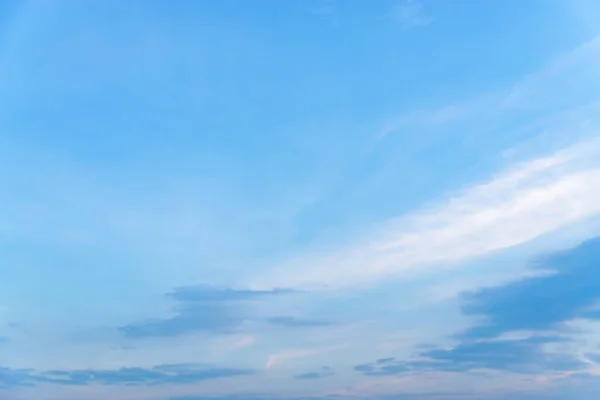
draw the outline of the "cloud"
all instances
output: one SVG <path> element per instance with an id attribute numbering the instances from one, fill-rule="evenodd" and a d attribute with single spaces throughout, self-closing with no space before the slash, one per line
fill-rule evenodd
<path id="1" fill-rule="evenodd" d="M 305 358 L 317 355 L 344 348 L 347 345 L 343 344 L 338 345 L 319 348 L 291 349 L 284 350 L 273 354 L 269 354 L 265 367 L 267 370 L 281 363 L 282 362 L 297 359 Z"/>
<path id="2" fill-rule="evenodd" d="M 567 120 L 574 122 L 572 134 L 559 133 L 564 137 L 573 138 L 583 123 L 593 120 L 598 114 L 600 75 L 598 66 L 600 61 L 600 34 L 557 58 L 540 69 L 524 77 L 509 87 L 496 92 L 481 94 L 475 98 L 465 99 L 433 109 L 414 110 L 392 118 L 384 124 L 376 139 L 378 143 L 393 133 L 419 130 L 425 132 L 434 127 L 442 128 L 446 136 L 450 127 L 461 125 L 461 131 L 476 129 L 482 135 L 499 134 L 498 130 L 506 127 L 508 120 L 510 131 L 505 132 L 507 137 L 514 137 L 515 125 L 510 123 L 515 117 L 521 122 L 525 117 L 528 122 L 519 126 L 517 130 L 533 126 L 535 131 L 554 130 L 560 121 Z"/>
<path id="3" fill-rule="evenodd" d="M 599 363 L 600 365 L 600 354 L 587 354 L 586 357 L 596 363 Z"/>
<path id="4" fill-rule="evenodd" d="M 176 302 L 175 315 L 166 319 L 150 320 L 121 327 L 120 331 L 128 338 L 172 337 L 194 332 L 220 334 L 237 332 L 245 321 L 263 321 L 276 326 L 287 328 L 303 328 L 332 326 L 334 322 L 323 320 L 298 318 L 291 316 L 277 316 L 269 317 L 264 320 L 253 315 L 251 307 L 256 302 L 275 297 L 301 293 L 288 289 L 252 290 L 225 288 L 219 288 L 209 286 L 179 287 L 166 296 Z"/>
<path id="5" fill-rule="evenodd" d="M 247 301 L 278 295 L 291 294 L 296 292 L 288 289 L 258 290 L 239 290 L 228 288 L 219 288 L 208 286 L 196 286 L 194 287 L 185 287 L 179 288 L 167 295 L 180 302 L 224 302 Z"/>
<path id="6" fill-rule="evenodd" d="M 600 35 L 597 35 L 574 49 L 565 56 L 555 60 L 540 70 L 526 77 L 511 89 L 503 101 L 500 110 L 504 111 L 509 108 L 516 109 L 549 109 L 554 110 L 573 106 L 573 102 L 580 102 L 582 98 L 588 100 L 597 99 L 598 89 L 600 82 L 600 75 L 598 71 L 600 64 Z"/>
<path id="7" fill-rule="evenodd" d="M 306 373 L 298 375 L 295 376 L 295 379 L 304 380 L 318 379 L 322 377 L 322 374 L 321 374 L 317 372 L 308 372 L 310 373 Z"/>
<path id="8" fill-rule="evenodd" d="M 417 0 L 406 0 L 395 7 L 393 13 L 396 20 L 406 27 L 416 27 L 428 25 L 433 22 L 433 18 L 431 16 L 427 15 L 421 2 Z"/>
<path id="9" fill-rule="evenodd" d="M 435 391 L 416 393 L 406 393 L 373 395 L 371 394 L 359 396 L 347 393 L 323 396 L 305 397 L 294 397 L 286 396 L 285 400 L 331 400 L 335 399 L 344 400 L 355 400 L 358 398 L 366 398 L 376 400 L 504 400 L 508 398 L 512 400 L 570 400 L 574 399 L 587 400 L 596 400 L 598 395 L 598 390 L 593 388 L 569 387 L 556 393 L 545 390 L 541 390 L 526 392 L 519 390 L 508 390 L 501 394 L 489 393 L 485 394 L 476 392 L 447 392 Z M 242 394 L 238 395 L 208 396 L 198 395 L 172 397 L 168 400 L 281 400 L 283 397 L 261 394 Z"/>
<path id="10" fill-rule="evenodd" d="M 276 325 L 289 328 L 320 327 L 331 326 L 335 324 L 330 321 L 322 320 L 308 319 L 304 319 L 287 316 L 280 316 L 267 319 L 268 323 Z"/>
<path id="11" fill-rule="evenodd" d="M 433 349 L 419 355 L 430 360 L 409 364 L 416 369 L 425 369 L 441 371 L 454 371 L 458 372 L 482 369 L 510 371 L 520 373 L 541 373 L 553 371 L 570 371 L 584 368 L 586 364 L 570 355 L 547 353 L 543 347 L 548 344 L 563 341 L 556 337 L 533 337 L 525 339 L 501 341 L 487 341 L 463 342 L 450 349 Z"/>
<path id="12" fill-rule="evenodd" d="M 0 367 L 0 389 L 5 389 L 13 387 L 28 386 L 33 386 L 34 382 L 30 373 L 30 370 L 24 369 L 12 369 L 8 368 Z"/>
<path id="13" fill-rule="evenodd" d="M 171 397 L 168 400 L 282 400 L 282 396 L 275 396 L 271 394 L 255 393 L 244 393 L 242 394 L 212 395 L 191 395 Z M 316 397 L 304 396 L 300 397 L 294 396 L 285 396 L 285 400 L 321 400 L 333 398 L 337 398 L 340 396 L 328 396 L 324 397 L 322 396 Z"/>
<path id="14" fill-rule="evenodd" d="M 284 400 L 354 400 L 358 399 L 387 400 L 505 400 L 507 397 L 499 397 L 491 395 L 482 396 L 481 394 L 460 392 L 429 392 L 425 393 L 394 394 L 376 395 L 366 395 L 360 396 L 345 393 L 341 394 L 334 394 L 322 396 L 287 396 L 283 397 L 266 394 L 248 394 L 213 396 L 196 395 L 172 397 L 168 400 Z M 539 397 L 534 394 L 527 394 L 519 393 L 510 400 L 570 400 L 577 397 L 546 395 L 546 397 Z M 585 398 L 585 400 L 590 400 L 593 398 Z"/>
<path id="15" fill-rule="evenodd" d="M 600 214 L 600 140 L 588 140 L 563 149 L 547 156 L 535 158 L 511 167 L 487 181 L 467 188 L 436 204 L 383 224 L 370 235 L 361 238 L 329 255 L 295 259 L 276 268 L 270 275 L 257 282 L 258 286 L 313 287 L 328 287 L 333 288 L 366 283 L 427 267 L 464 261 L 526 243 Z"/>
<path id="16" fill-rule="evenodd" d="M 600 297 L 600 237 L 585 242 L 575 248 L 545 257 L 538 261 L 539 266 L 555 270 L 555 274 L 531 277 L 499 287 L 485 288 L 477 292 L 464 294 L 463 312 L 470 316 L 483 316 L 486 322 L 463 333 L 462 338 L 485 338 L 496 337 L 509 331 L 537 331 L 541 332 L 560 329 L 562 323 L 577 318 L 592 317 L 591 312 Z"/>
<path id="17" fill-rule="evenodd" d="M 251 319 L 248 308 L 253 302 L 268 298 L 296 293 L 295 291 L 282 289 L 264 290 L 239 290 L 228 288 L 218 288 L 207 286 L 178 288 L 167 296 L 177 303 L 175 315 L 169 318 L 132 324 L 121 327 L 120 331 L 128 337 L 133 338 L 162 337 L 171 337 L 193 332 L 220 333 L 228 333 L 235 332 L 246 320 Z"/>
<path id="18" fill-rule="evenodd" d="M 96 370 L 92 369 L 82 370 L 57 370 L 39 371 L 28 369 L 22 369 L 16 370 L 5 368 L 0 369 L 0 388 L 5 388 L 25 386 L 34 386 L 40 383 L 75 386 L 100 385 L 143 385 L 147 386 L 173 384 L 188 384 L 213 379 L 253 374 L 255 371 L 246 369 L 220 368 L 191 364 L 165 364 L 150 368 L 128 367 L 112 370 Z"/>
<path id="19" fill-rule="evenodd" d="M 236 350 L 248 347 L 253 345 L 256 341 L 256 337 L 251 335 L 244 335 L 236 340 L 235 342 L 230 345 L 229 350 L 230 351 Z"/>
<path id="20" fill-rule="evenodd" d="M 368 376 L 374 376 L 395 375 L 401 373 L 409 372 L 410 370 L 409 366 L 404 362 L 399 362 L 392 358 L 387 358 L 385 359 L 381 359 L 374 363 L 366 364 L 360 364 L 355 366 L 354 370 Z"/>
<path id="21" fill-rule="evenodd" d="M 596 36 L 543 68 L 499 92 L 485 94 L 474 99 L 442 107 L 432 112 L 413 112 L 398 118 L 381 132 L 376 142 L 381 143 L 382 138 L 403 127 L 406 132 L 422 131 L 427 138 L 432 126 L 449 141 L 448 128 L 457 128 L 456 140 L 477 137 L 481 144 L 490 137 L 507 137 L 497 143 L 497 150 L 506 158 L 524 160 L 505 167 L 485 180 L 466 185 L 462 189 L 449 193 L 422 208 L 365 229 L 366 234 L 357 236 L 325 254 L 322 248 L 278 265 L 255 279 L 251 287 L 299 287 L 336 288 L 362 284 L 444 264 L 458 263 L 523 244 L 597 216 L 600 212 L 600 149 L 598 138 L 600 108 L 599 85 L 600 36 Z M 536 137 L 518 144 L 515 139 L 526 137 Z"/>
<path id="22" fill-rule="evenodd" d="M 552 269 L 554 273 L 541 276 L 532 276 L 498 287 L 485 288 L 473 293 L 463 294 L 463 314 L 480 319 L 478 324 L 456 335 L 460 343 L 450 348 L 433 348 L 419 353 L 416 360 L 400 361 L 393 359 L 379 360 L 375 363 L 358 365 L 355 370 L 366 375 L 391 375 L 417 370 L 454 371 L 467 371 L 481 369 L 501 370 L 522 373 L 533 373 L 553 371 L 574 371 L 586 369 L 586 362 L 573 354 L 548 350 L 554 345 L 568 343 L 570 330 L 565 323 L 579 318 L 600 319 L 598 315 L 589 311 L 594 310 L 600 300 L 600 237 L 584 242 L 575 248 L 540 258 L 536 264 L 538 268 Z"/>
<path id="23" fill-rule="evenodd" d="M 320 379 L 335 375 L 334 374 L 330 367 L 322 367 L 320 371 L 310 372 L 306 373 L 297 375 L 294 378 L 298 380 L 309 380 Z"/>

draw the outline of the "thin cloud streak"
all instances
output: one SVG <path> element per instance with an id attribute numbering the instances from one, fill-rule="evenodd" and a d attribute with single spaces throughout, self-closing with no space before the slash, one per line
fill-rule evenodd
<path id="1" fill-rule="evenodd" d="M 595 67 L 600 60 L 600 34 L 532 74 L 527 76 L 504 92 L 456 105 L 444 107 L 439 111 L 412 114 L 402 117 L 387 127 L 377 138 L 379 142 L 402 126 L 426 126 L 432 123 L 444 125 L 462 121 L 488 131 L 489 125 L 502 126 L 505 112 L 518 113 L 527 110 L 545 110 L 546 113 L 532 115 L 533 125 L 551 119 L 550 127 L 545 123 L 534 129 L 538 131 L 550 128 L 559 130 L 560 146 L 552 146 L 554 153 L 540 155 L 536 149 L 525 146 L 529 152 L 519 158 L 526 161 L 510 166 L 485 182 L 478 183 L 443 198 L 433 205 L 366 229 L 366 234 L 355 237 L 353 241 L 339 244 L 336 248 L 325 248 L 281 263 L 255 279 L 251 286 L 259 288 L 288 287 L 299 288 L 338 288 L 367 283 L 441 264 L 452 264 L 523 244 L 595 216 L 600 212 L 600 141 L 594 139 L 600 129 L 597 118 L 597 97 L 593 89 L 600 84 L 600 75 Z M 575 99 L 576 105 L 559 94 L 568 89 L 569 99 Z M 577 118 L 556 119 L 556 114 L 565 117 L 574 112 Z M 541 132 L 539 138 L 546 138 L 547 132 Z"/>
<path id="2" fill-rule="evenodd" d="M 343 344 L 321 348 L 297 349 L 289 349 L 285 350 L 269 355 L 266 362 L 265 369 L 270 369 L 283 362 L 297 359 L 301 359 L 318 355 L 345 348 L 348 345 Z"/>
<path id="3" fill-rule="evenodd" d="M 369 237 L 364 237 L 359 242 L 328 256 L 294 260 L 275 271 L 275 279 L 268 282 L 274 287 L 321 287 L 336 288 L 369 282 L 431 266 L 463 261 L 522 244 L 596 215 L 600 213 L 600 140 L 583 142 L 545 157 L 537 158 L 511 168 L 486 182 L 472 186 L 436 205 L 386 223 Z"/>
<path id="4" fill-rule="evenodd" d="M 503 90 L 482 94 L 473 98 L 449 104 L 433 110 L 414 110 L 406 114 L 394 117 L 385 124 L 375 139 L 377 143 L 400 131 L 444 126 L 464 122 L 477 122 L 485 130 L 507 117 L 507 113 L 517 113 L 525 111 L 547 111 L 547 117 L 554 119 L 564 111 L 570 112 L 595 103 L 598 99 L 597 93 L 600 92 L 600 36 L 597 35 L 554 60 L 544 67 L 524 77 L 510 87 Z M 585 120 L 598 113 L 594 109 L 581 119 Z M 535 115 L 532 122 L 539 122 L 540 116 Z"/>

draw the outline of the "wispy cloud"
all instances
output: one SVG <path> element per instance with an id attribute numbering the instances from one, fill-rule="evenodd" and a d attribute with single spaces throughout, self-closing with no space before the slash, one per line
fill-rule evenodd
<path id="1" fill-rule="evenodd" d="M 331 326 L 335 324 L 331 321 L 314 319 L 305 319 L 287 316 L 282 316 L 278 317 L 273 317 L 266 320 L 271 324 L 289 328 L 315 327 Z"/>
<path id="2" fill-rule="evenodd" d="M 443 107 L 434 111 L 413 112 L 395 119 L 385 126 L 375 140 L 379 142 L 397 131 L 406 128 L 412 131 L 463 123 L 466 130 L 482 131 L 481 135 L 503 135 L 503 129 L 510 129 L 506 136 L 513 136 L 514 120 L 528 120 L 527 126 L 518 128 L 538 132 L 535 136 L 544 139 L 545 152 L 531 143 L 521 143 L 523 148 L 516 162 L 493 175 L 488 179 L 449 193 L 425 207 L 365 229 L 367 234 L 333 248 L 325 255 L 322 248 L 312 256 L 302 256 L 275 267 L 267 277 L 259 276 L 254 283 L 258 287 L 340 287 L 368 282 L 400 274 L 422 270 L 433 265 L 456 263 L 523 244 L 592 217 L 599 213 L 600 144 L 596 138 L 600 127 L 599 112 L 600 74 L 597 66 L 600 61 L 600 36 L 596 36 L 505 90 Z M 499 149 L 507 155 L 517 152 L 514 141 L 510 141 L 510 147 Z"/>
<path id="3" fill-rule="evenodd" d="M 393 119 L 374 140 L 379 143 L 399 130 L 440 130 L 449 125 L 477 133 L 478 137 L 514 137 L 514 129 L 523 130 L 538 138 L 538 142 L 516 143 L 512 140 L 506 141 L 508 147 L 499 147 L 499 158 L 517 160 L 483 180 L 442 195 L 427 206 L 364 229 L 365 234 L 344 243 L 284 262 L 252 282 L 257 287 L 291 287 L 334 288 L 364 283 L 411 272 L 426 270 L 435 265 L 457 263 L 526 243 L 593 217 L 599 214 L 600 142 L 596 139 L 600 126 L 598 116 L 600 112 L 600 69 L 596 68 L 600 61 L 600 36 L 596 36 L 545 67 L 503 90 L 432 111 L 415 112 Z M 515 121 L 527 120 L 527 126 L 513 127 Z"/>
<path id="4" fill-rule="evenodd" d="M 215 334 L 221 334 L 237 332 L 245 322 L 254 321 L 284 328 L 305 328 L 330 326 L 335 324 L 331 321 L 283 315 L 260 317 L 255 314 L 253 307 L 268 299 L 296 294 L 301 292 L 286 289 L 258 290 L 219 288 L 208 286 L 197 286 L 177 288 L 166 296 L 175 301 L 175 311 L 173 316 L 161 319 L 144 321 L 124 326 L 119 329 L 125 336 L 131 338 L 172 337 L 194 332 L 201 332 Z M 250 345 L 256 339 L 252 336 L 245 336 L 242 342 L 238 343 L 234 347 L 238 348 Z"/>
<path id="5" fill-rule="evenodd" d="M 34 386 L 38 384 L 51 384 L 73 386 L 102 385 L 145 385 L 188 384 L 213 379 L 253 374 L 254 371 L 246 369 L 220 368 L 189 364 L 165 364 L 150 368 L 126 367 L 114 370 L 57 370 L 39 371 L 28 369 L 20 369 L 16 370 L 5 368 L 0 369 L 0 388 L 7 388 L 23 386 Z"/>
<path id="6" fill-rule="evenodd" d="M 255 336 L 249 335 L 243 335 L 230 345 L 229 350 L 230 351 L 232 351 L 242 349 L 253 345 L 256 341 L 257 340 Z"/>
<path id="7" fill-rule="evenodd" d="M 209 286 L 179 287 L 167 296 L 176 301 L 177 306 L 175 315 L 169 318 L 131 324 L 120 328 L 122 333 L 131 338 L 162 337 L 176 336 L 192 332 L 223 333 L 230 333 L 236 331 L 244 322 L 251 318 L 249 307 L 251 303 L 262 299 L 295 293 L 291 290 L 278 289 L 268 290 L 239 290 L 228 288 L 217 288 Z"/>
<path id="8" fill-rule="evenodd" d="M 534 132 L 543 132 L 542 137 L 553 136 L 549 133 L 557 132 L 561 142 L 573 142 L 584 126 L 597 121 L 600 97 L 600 35 L 596 35 L 545 65 L 540 69 L 526 75 L 511 85 L 480 94 L 472 98 L 462 99 L 429 109 L 420 109 L 394 116 L 385 122 L 375 139 L 376 144 L 391 135 L 417 131 L 426 132 L 437 129 L 447 136 L 449 128 L 459 126 L 461 131 L 471 131 L 473 135 L 501 135 L 514 138 L 514 132 L 528 130 L 534 136 Z M 521 122 L 514 125 L 514 119 Z M 565 132 L 566 128 L 573 132 Z M 591 133 L 585 132 L 588 137 Z"/>
<path id="9" fill-rule="evenodd" d="M 598 35 L 583 43 L 565 55 L 556 59 L 540 70 L 527 76 L 511 88 L 501 102 L 498 111 L 503 112 L 509 109 L 536 110 L 546 109 L 548 111 L 553 112 L 561 108 L 566 108 L 590 101 L 597 98 L 600 85 L 600 35 Z"/>
<path id="10" fill-rule="evenodd" d="M 310 357 L 326 353 L 346 347 L 345 343 L 338 345 L 319 348 L 291 349 L 284 350 L 270 355 L 269 356 L 266 363 L 265 368 L 269 369 L 285 361 Z"/>
<path id="11" fill-rule="evenodd" d="M 320 379 L 332 376 L 334 375 L 333 371 L 328 367 L 323 367 L 318 371 L 311 372 L 300 374 L 295 376 L 295 379 L 302 380 L 309 380 Z"/>
<path id="12" fill-rule="evenodd" d="M 544 157 L 536 158 L 509 168 L 486 182 L 475 185 L 449 197 L 442 202 L 384 224 L 374 234 L 348 246 L 346 250 L 323 257 L 295 260 L 275 271 L 273 286 L 315 286 L 339 287 L 372 281 L 442 263 L 458 262 L 522 244 L 600 213 L 600 141 L 592 140 L 577 144 Z"/>

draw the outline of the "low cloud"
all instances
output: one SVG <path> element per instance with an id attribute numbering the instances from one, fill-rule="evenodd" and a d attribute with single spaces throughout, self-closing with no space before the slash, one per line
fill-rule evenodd
<path id="1" fill-rule="evenodd" d="M 301 374 L 295 376 L 295 379 L 300 380 L 311 380 L 320 379 L 332 376 L 334 375 L 333 371 L 328 367 L 322 367 L 319 371 L 315 371 Z"/>
<path id="2" fill-rule="evenodd" d="M 220 333 L 230 333 L 236 331 L 244 321 L 250 317 L 248 308 L 251 303 L 262 299 L 290 294 L 295 292 L 288 290 L 279 289 L 269 290 L 237 290 L 229 288 L 217 288 L 209 286 L 197 286 L 177 288 L 166 296 L 176 302 L 175 315 L 170 318 L 140 322 L 121 327 L 121 332 L 131 338 L 164 337 L 171 337 L 193 332 Z"/>
<path id="3" fill-rule="evenodd" d="M 334 322 L 325 320 L 309 319 L 305 319 L 286 316 L 280 316 L 267 319 L 268 323 L 279 326 L 288 328 L 319 327 L 331 326 L 334 325 Z"/>
<path id="4" fill-rule="evenodd" d="M 175 302 L 174 315 L 168 318 L 140 322 L 120 327 L 120 331 L 128 338 L 173 337 L 193 332 L 201 332 L 215 334 L 233 333 L 239 331 L 244 322 L 253 320 L 258 321 L 263 320 L 253 315 L 252 306 L 261 301 L 278 297 L 301 293 L 293 290 L 284 289 L 262 290 L 241 290 L 229 288 L 217 288 L 209 286 L 198 286 L 177 288 L 171 293 L 167 294 L 168 298 Z M 276 316 L 264 319 L 263 321 L 276 326 L 288 328 L 318 327 L 332 325 L 329 321 L 299 318 L 290 316 Z"/>
<path id="5" fill-rule="evenodd" d="M 354 369 L 366 375 L 392 375 L 422 370 L 445 371 L 468 371 L 481 369 L 500 370 L 518 373 L 539 373 L 551 371 L 583 371 L 587 366 L 586 362 L 573 354 L 548 351 L 550 347 L 571 342 L 569 335 L 572 331 L 565 324 L 575 319 L 600 319 L 595 307 L 600 299 L 600 237 L 585 242 L 573 249 L 548 256 L 538 261 L 538 267 L 553 270 L 552 274 L 529 277 L 503 286 L 488 288 L 463 295 L 463 313 L 469 316 L 477 317 L 481 322 L 455 336 L 459 343 L 450 348 L 434 348 L 423 351 L 412 361 L 398 361 L 392 358 L 379 360 L 374 363 L 357 365 Z M 587 359 L 597 360 L 594 355 Z"/>
<path id="6" fill-rule="evenodd" d="M 225 368 L 209 367 L 193 364 L 165 364 L 150 368 L 128 367 L 112 370 L 91 369 L 81 370 L 54 370 L 40 371 L 29 369 L 16 369 L 0 368 L 0 388 L 5 388 L 29 386 L 35 386 L 39 384 L 51 384 L 73 386 L 102 385 L 124 385 L 145 386 L 175 384 L 188 384 L 213 379 L 253 374 L 255 371 L 248 369 Z"/>

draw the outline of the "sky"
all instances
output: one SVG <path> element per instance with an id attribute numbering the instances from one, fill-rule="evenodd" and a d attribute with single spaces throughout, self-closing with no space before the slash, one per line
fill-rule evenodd
<path id="1" fill-rule="evenodd" d="M 0 398 L 8 400 L 504 400 L 590 400 L 600 398 L 600 4 L 593 0 L 444 1 L 440 0 L 222 0 L 218 1 L 98 0 L 42 1 L 0 0 Z"/>

